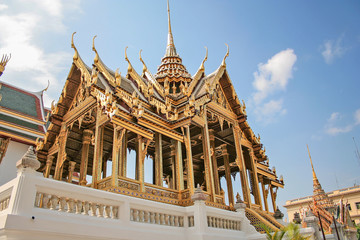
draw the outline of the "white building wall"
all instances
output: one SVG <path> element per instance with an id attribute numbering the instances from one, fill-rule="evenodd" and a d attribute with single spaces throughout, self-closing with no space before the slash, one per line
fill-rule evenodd
<path id="1" fill-rule="evenodd" d="M 40 174 L 29 167 L 20 169 L 16 178 L 0 187 L 0 240 L 16 240 L 25 239 L 30 240 L 69 239 L 104 239 L 135 240 L 142 239 L 171 240 L 232 240 L 243 239 L 264 240 L 266 236 L 258 234 L 245 215 L 245 205 L 236 212 L 228 211 L 207 206 L 204 201 L 196 200 L 194 206 L 184 207 L 176 206 L 103 191 L 45 178 Z M 149 213 L 159 216 L 154 218 Z M 23 164 L 30 164 L 26 160 Z"/>
<path id="2" fill-rule="evenodd" d="M 17 169 L 16 167 L 16 163 L 26 152 L 29 146 L 29 145 L 12 141 L 10 140 L 5 156 L 2 161 L 0 165 L 0 186 L 13 179 L 16 177 L 16 173 Z"/>

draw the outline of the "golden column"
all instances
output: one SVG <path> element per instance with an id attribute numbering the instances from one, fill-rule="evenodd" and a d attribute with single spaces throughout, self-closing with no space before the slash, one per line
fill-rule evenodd
<path id="1" fill-rule="evenodd" d="M 96 125 L 95 134 L 95 138 L 94 155 L 93 162 L 92 181 L 92 186 L 93 188 L 97 188 L 97 183 L 101 178 L 102 165 L 103 157 L 103 138 L 104 130 L 103 126 L 99 126 L 98 121 L 97 121 Z"/>
<path id="2" fill-rule="evenodd" d="M 154 166 L 154 184 L 158 186 L 163 186 L 163 164 L 162 145 L 162 135 L 159 133 L 155 133 L 155 147 Z"/>
<path id="3" fill-rule="evenodd" d="M 274 186 L 270 185 L 270 191 L 271 197 L 273 208 L 274 214 L 276 210 L 276 194 L 278 193 L 273 191 L 273 187 Z"/>
<path id="4" fill-rule="evenodd" d="M 175 165 L 176 151 L 175 140 L 171 140 L 171 144 L 170 148 L 171 150 L 170 154 L 171 164 L 171 172 L 172 174 L 171 179 L 169 183 L 170 185 L 169 187 L 173 189 L 176 189 L 176 169 Z"/>
<path id="5" fill-rule="evenodd" d="M 76 162 L 74 161 L 69 161 L 68 172 L 68 182 L 70 183 L 72 182 L 73 174 L 75 168 Z"/>
<path id="6" fill-rule="evenodd" d="M 213 129 L 209 129 L 210 140 L 211 154 L 212 163 L 214 180 L 215 193 L 218 194 L 220 194 L 220 181 L 218 171 L 218 166 L 215 151 L 215 134 Z"/>
<path id="7" fill-rule="evenodd" d="M 47 158 L 46 164 L 46 168 L 44 177 L 47 178 L 49 178 L 51 169 L 53 162 L 53 161 L 55 157 L 52 155 L 48 155 Z"/>
<path id="8" fill-rule="evenodd" d="M 268 194 L 266 189 L 265 188 L 264 180 L 264 176 L 260 176 L 259 179 L 261 183 L 262 189 L 263 198 L 264 202 L 265 211 L 268 212 L 269 212 L 268 206 L 267 197 Z"/>
<path id="9" fill-rule="evenodd" d="M 251 201 L 249 185 L 248 179 L 246 171 L 246 168 L 243 155 L 241 144 L 241 130 L 237 122 L 233 128 L 233 130 L 235 143 L 237 158 L 236 157 L 236 162 L 239 168 L 241 181 L 241 185 L 243 194 L 244 201 L 246 202 L 248 208 L 249 207 L 251 206 Z"/>
<path id="10" fill-rule="evenodd" d="M 195 184 L 194 181 L 194 176 L 193 165 L 192 154 L 191 143 L 190 128 L 188 124 L 186 127 L 185 125 L 185 132 L 184 141 L 186 149 L 187 161 L 187 183 L 188 187 L 190 190 L 190 194 L 193 195 L 194 193 Z"/>
<path id="11" fill-rule="evenodd" d="M 227 149 L 226 144 L 222 144 L 224 145 L 221 145 L 223 158 L 224 160 L 225 172 L 225 176 L 227 185 L 227 189 L 229 202 L 229 206 L 234 206 L 234 198 L 232 182 L 231 177 L 231 171 L 229 161 L 229 155 Z"/>
<path id="12" fill-rule="evenodd" d="M 176 189 L 179 190 L 184 190 L 184 186 L 183 171 L 183 164 L 182 151 L 181 142 L 179 141 L 175 141 L 175 153 L 176 151 L 175 157 L 175 161 L 176 179 Z"/>
<path id="13" fill-rule="evenodd" d="M 91 130 L 87 129 L 86 128 L 83 132 L 82 144 L 84 145 L 82 147 L 81 158 L 80 173 L 79 184 L 83 186 L 87 184 L 86 175 L 87 175 L 88 161 L 89 147 L 91 142 L 91 138 L 93 133 Z"/>
<path id="14" fill-rule="evenodd" d="M 113 145 L 112 156 L 112 186 L 118 186 L 119 166 L 122 163 L 118 163 L 121 161 L 122 150 L 122 148 L 121 144 L 123 143 L 122 139 L 126 130 L 121 128 L 122 127 L 117 127 L 114 125 Z"/>
<path id="15" fill-rule="evenodd" d="M 128 131 L 125 129 L 124 135 L 122 140 L 121 151 L 120 167 L 120 171 L 119 175 L 125 177 L 126 177 L 127 171 L 127 151 L 128 135 Z"/>
<path id="16" fill-rule="evenodd" d="M 215 189 L 214 182 L 213 169 L 211 161 L 211 160 L 210 139 L 209 134 L 206 105 L 205 105 L 203 110 L 204 126 L 202 130 L 203 140 L 204 161 L 205 171 L 206 181 L 207 191 L 210 195 L 211 202 L 215 202 Z"/>
<path id="17" fill-rule="evenodd" d="M 146 152 L 144 152 L 144 144 L 143 137 L 139 135 L 138 134 L 136 141 L 136 170 L 135 177 L 140 183 L 140 191 L 144 192 L 144 164 L 145 156 Z"/>
<path id="18" fill-rule="evenodd" d="M 260 193 L 258 176 L 257 169 L 257 163 L 255 158 L 254 153 L 252 149 L 249 149 L 250 163 L 251 161 L 252 174 L 254 186 L 254 193 L 255 203 L 260 206 L 260 209 L 262 209 L 261 197 Z"/>
<path id="19" fill-rule="evenodd" d="M 59 134 L 58 139 L 59 149 L 57 159 L 56 166 L 55 170 L 54 179 L 59 180 L 61 180 L 62 176 L 62 168 L 67 156 L 66 155 L 66 144 L 68 132 L 68 127 L 67 129 L 66 123 L 62 123 L 61 129 Z"/>

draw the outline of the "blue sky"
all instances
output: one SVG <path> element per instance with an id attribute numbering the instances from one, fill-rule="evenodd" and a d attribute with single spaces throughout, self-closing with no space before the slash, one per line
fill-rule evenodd
<path id="1" fill-rule="evenodd" d="M 310 147 L 315 169 L 325 191 L 352 186 L 360 183 L 360 161 L 355 158 L 353 136 L 360 146 L 360 26 L 360 1 L 256 1 L 214 0 L 182 1 L 170 1 L 172 27 L 176 48 L 189 72 L 194 75 L 205 54 L 205 45 L 209 51 L 208 60 L 205 64 L 206 73 L 210 74 L 219 66 L 226 51 L 225 42 L 230 46 L 230 55 L 227 60 L 227 69 L 240 99 L 244 99 L 247 105 L 248 121 L 255 133 L 259 133 L 270 160 L 270 166 L 276 166 L 277 173 L 284 175 L 285 189 L 278 192 L 278 205 L 284 205 L 286 200 L 312 194 L 312 176 L 306 148 L 307 143 Z M 142 66 L 138 58 L 139 49 L 143 49 L 142 56 L 151 72 L 155 73 L 165 52 L 167 32 L 166 0 L 102 1 L 17 0 L 11 1 L 0 1 L 0 21 L 2 28 L 0 39 L 0 53 L 12 53 L 12 58 L 1 80 L 36 92 L 46 87 L 48 79 L 51 83 L 44 102 L 49 106 L 52 99 L 57 100 L 71 65 L 73 52 L 70 46 L 71 34 L 76 31 L 75 43 L 84 61 L 91 66 L 94 56 L 91 46 L 93 36 L 97 35 L 95 43 L 101 58 L 112 70 L 119 67 L 122 74 L 126 74 L 127 64 L 124 59 L 124 48 L 128 46 L 128 55 L 134 67 L 141 73 Z"/>

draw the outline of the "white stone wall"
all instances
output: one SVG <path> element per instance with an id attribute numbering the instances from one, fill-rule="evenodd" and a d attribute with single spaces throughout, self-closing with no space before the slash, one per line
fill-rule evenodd
<path id="1" fill-rule="evenodd" d="M 16 162 L 24 155 L 27 150 L 29 146 L 29 145 L 12 141 L 10 140 L 6 153 L 6 154 L 2 161 L 0 165 L 0 186 L 4 184 L 12 179 L 16 177 Z"/>
<path id="2" fill-rule="evenodd" d="M 246 217 L 243 209 L 233 212 L 206 206 L 204 201 L 197 200 L 193 206 L 187 207 L 181 207 L 103 191 L 45 178 L 41 174 L 30 168 L 21 168 L 16 178 L 0 187 L 0 231 L 0 240 L 10 239 L 14 240 L 21 239 L 47 240 L 52 239 L 122 239 L 126 240 L 145 239 L 168 240 L 208 240 L 265 239 L 264 235 L 257 233 Z"/>

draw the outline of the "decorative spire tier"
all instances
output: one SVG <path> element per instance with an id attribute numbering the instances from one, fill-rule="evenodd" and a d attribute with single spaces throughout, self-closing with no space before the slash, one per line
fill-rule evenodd
<path id="1" fill-rule="evenodd" d="M 313 165 L 312 160 L 309 149 L 308 145 L 307 145 L 310 161 L 312 169 L 313 177 L 313 200 L 316 202 L 317 206 L 321 206 L 324 209 L 328 209 L 334 207 L 334 203 L 333 202 L 328 196 L 322 188 L 322 187 L 316 175 Z"/>
<path id="2" fill-rule="evenodd" d="M 156 80 L 161 83 L 166 83 L 164 82 L 172 83 L 176 83 L 177 86 L 181 83 L 188 83 L 192 80 L 191 76 L 187 71 L 185 67 L 182 63 L 182 60 L 177 53 L 175 47 L 171 28 L 170 15 L 169 0 L 168 3 L 168 37 L 166 50 L 165 55 L 161 60 L 161 64 L 158 68 L 157 74 L 155 76 Z"/>

